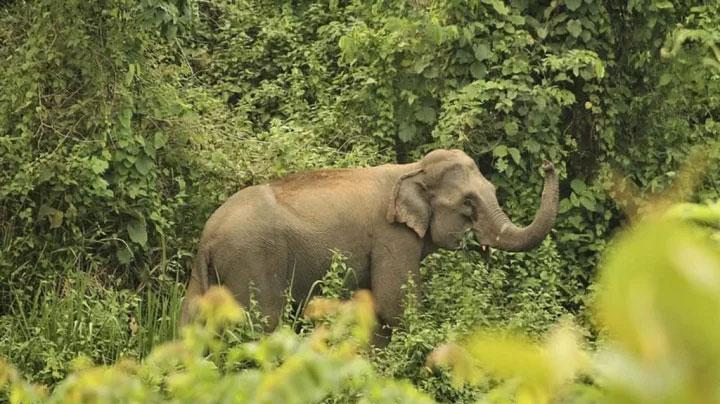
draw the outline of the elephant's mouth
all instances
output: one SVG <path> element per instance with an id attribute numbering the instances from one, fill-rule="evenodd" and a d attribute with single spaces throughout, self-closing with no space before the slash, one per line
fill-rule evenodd
<path id="1" fill-rule="evenodd" d="M 475 231 L 469 230 L 464 234 L 462 245 L 465 249 L 479 253 L 483 258 L 488 259 L 490 258 L 491 251 L 491 247 L 487 244 L 482 243 L 479 238 Z"/>
<path id="2" fill-rule="evenodd" d="M 483 258 L 488 259 L 490 258 L 491 251 L 491 247 L 487 245 L 483 244 L 475 243 L 471 243 L 467 245 L 467 250 L 478 252 Z"/>

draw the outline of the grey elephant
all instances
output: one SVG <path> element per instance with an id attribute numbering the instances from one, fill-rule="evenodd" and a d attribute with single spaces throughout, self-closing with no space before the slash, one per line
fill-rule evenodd
<path id="1" fill-rule="evenodd" d="M 210 283 L 221 283 L 229 289 L 240 303 L 247 306 L 252 294 L 269 322 L 268 328 L 275 328 L 284 305 L 287 287 L 295 301 L 303 301 L 328 269 L 333 249 L 342 252 L 355 272 L 357 287 L 370 290 L 375 300 L 376 313 L 382 324 L 395 325 L 403 311 L 401 286 L 411 278 L 419 285 L 419 268 L 422 258 L 439 248 L 454 249 L 459 247 L 466 232 L 471 229 L 480 245 L 510 251 L 524 251 L 537 246 L 551 230 L 558 209 L 558 179 L 552 163 L 544 162 L 545 181 L 539 209 L 530 225 L 521 228 L 513 224 L 498 204 L 494 185 L 484 177 L 472 159 L 461 150 L 436 150 L 429 153 L 420 161 L 408 164 L 391 164 L 364 168 L 322 170 L 293 175 L 268 184 L 248 187 L 237 192 L 212 214 L 203 231 L 183 305 L 181 323 L 188 323 L 194 311 L 193 301 L 205 291 Z"/>

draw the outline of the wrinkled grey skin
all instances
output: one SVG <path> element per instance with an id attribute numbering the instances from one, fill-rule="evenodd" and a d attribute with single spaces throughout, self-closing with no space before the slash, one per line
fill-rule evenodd
<path id="1" fill-rule="evenodd" d="M 269 184 L 248 187 L 236 193 L 216 210 L 205 225 L 183 306 L 182 323 L 188 323 L 194 310 L 192 302 L 213 283 L 221 283 L 230 289 L 241 304 L 248 306 L 251 284 L 261 312 L 269 318 L 269 328 L 275 329 L 285 300 L 284 291 L 291 286 L 293 299 L 304 302 L 314 282 L 322 278 L 328 268 L 332 249 L 342 252 L 356 273 L 357 287 L 371 290 L 381 324 L 395 325 L 402 310 L 403 294 L 400 287 L 411 277 L 419 286 L 419 268 L 421 259 L 438 248 L 457 249 L 465 233 L 471 228 L 480 245 L 511 251 L 527 250 L 539 245 L 549 232 L 556 217 L 558 202 L 558 180 L 552 163 L 544 162 L 545 179 L 540 208 L 531 224 L 523 228 L 514 225 L 500 207 L 496 198 L 494 185 L 483 176 L 472 159 L 460 150 L 435 150 L 416 163 L 349 169 L 325 170 L 294 175 Z"/>

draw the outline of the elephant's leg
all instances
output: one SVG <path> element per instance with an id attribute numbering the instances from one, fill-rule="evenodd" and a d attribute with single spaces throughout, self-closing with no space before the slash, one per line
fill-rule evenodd
<path id="1" fill-rule="evenodd" d="M 260 315 L 266 318 L 267 322 L 265 326 L 266 331 L 272 331 L 277 327 L 285 301 L 285 290 L 287 286 L 283 278 L 276 273 L 272 273 L 273 267 L 263 265 L 251 266 L 245 265 L 242 270 L 246 274 L 232 274 L 223 280 L 224 285 L 233 291 L 235 297 L 244 308 L 249 308 L 251 304 L 251 299 L 255 301 L 260 312 Z"/>
<path id="2" fill-rule="evenodd" d="M 203 292 L 201 284 L 195 277 L 193 272 L 190 280 L 189 280 L 185 295 L 182 302 L 181 311 L 181 316 L 178 323 L 180 327 L 188 325 L 197 314 L 197 300 L 202 296 Z"/>
<path id="3" fill-rule="evenodd" d="M 415 286 L 415 293 L 419 293 L 420 285 L 419 267 L 422 251 L 422 242 L 408 229 L 399 227 L 386 236 L 378 239 L 373 251 L 371 259 L 371 291 L 375 300 L 376 310 L 380 324 L 379 336 L 376 340 L 382 343 L 382 338 L 388 339 L 390 334 L 390 327 L 396 327 L 403 313 L 405 293 L 402 288 L 411 278 Z"/>
<path id="4" fill-rule="evenodd" d="M 284 306 L 287 302 L 287 290 L 289 286 L 284 271 L 285 267 L 278 264 L 266 269 L 263 275 L 265 279 L 263 283 L 267 285 L 267 289 L 258 293 L 257 298 L 261 313 L 267 320 L 266 331 L 271 331 L 275 329 L 280 321 Z M 279 272 L 283 270 L 282 274 Z"/>
<path id="5" fill-rule="evenodd" d="M 267 244 L 260 246 L 247 246 L 243 249 L 242 254 L 237 253 L 228 258 L 223 265 L 225 269 L 220 275 L 221 283 L 232 291 L 237 301 L 245 308 L 250 308 L 252 298 L 256 303 L 261 315 L 267 319 L 266 331 L 273 331 L 278 324 L 285 301 L 285 294 L 288 287 L 286 269 L 286 255 L 281 248 L 271 248 L 275 244 Z"/>

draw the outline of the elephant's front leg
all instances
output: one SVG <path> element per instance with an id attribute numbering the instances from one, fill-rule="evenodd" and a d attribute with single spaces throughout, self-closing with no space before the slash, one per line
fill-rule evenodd
<path id="1" fill-rule="evenodd" d="M 376 310 L 380 324 L 379 335 L 374 345 L 384 345 L 389 341 L 390 333 L 390 328 L 397 326 L 403 313 L 405 292 L 402 288 L 411 278 L 415 286 L 414 290 L 419 296 L 420 284 L 419 269 L 422 251 L 422 242 L 408 228 L 401 227 L 392 229 L 392 233 L 377 240 L 371 258 L 371 291 L 375 300 Z"/>

